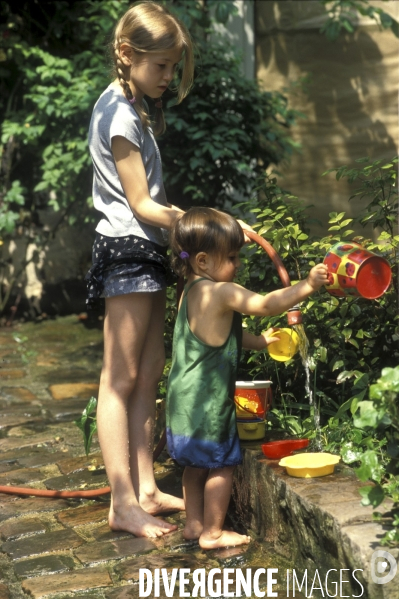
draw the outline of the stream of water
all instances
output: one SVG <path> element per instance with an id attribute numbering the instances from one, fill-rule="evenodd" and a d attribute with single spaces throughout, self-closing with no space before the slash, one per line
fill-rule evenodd
<path id="1" fill-rule="evenodd" d="M 305 390 L 309 400 L 310 412 L 313 416 L 316 435 L 313 444 L 315 449 L 318 451 L 322 451 L 320 420 L 320 413 L 316 398 L 311 387 L 310 367 L 309 346 L 309 341 L 306 335 L 305 330 L 302 324 L 297 324 L 292 326 L 298 335 L 299 339 L 299 350 L 306 377 L 305 384 Z"/>

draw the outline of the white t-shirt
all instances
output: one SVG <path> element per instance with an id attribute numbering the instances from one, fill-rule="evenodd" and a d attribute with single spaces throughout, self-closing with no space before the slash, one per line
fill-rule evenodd
<path id="1" fill-rule="evenodd" d="M 102 217 L 95 230 L 104 235 L 112 237 L 123 237 L 129 235 L 136 235 L 147 239 L 160 245 L 167 245 L 167 231 L 158 227 L 146 224 L 136 219 L 130 207 L 120 182 L 111 148 L 112 137 L 122 136 L 139 148 L 142 158 L 146 174 L 150 196 L 154 202 L 166 206 L 167 202 L 162 176 L 162 166 L 160 153 L 151 128 L 144 130 L 139 117 L 133 106 L 128 102 L 119 86 L 111 84 L 101 95 L 94 107 L 89 130 L 89 147 L 93 163 L 93 201 L 95 209 L 102 213 Z"/>

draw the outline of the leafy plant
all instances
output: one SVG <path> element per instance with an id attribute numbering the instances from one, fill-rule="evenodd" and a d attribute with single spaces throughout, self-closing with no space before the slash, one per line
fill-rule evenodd
<path id="1" fill-rule="evenodd" d="M 21 4 L 1 2 L 0 103 L 1 138 L 0 165 L 0 238 L 4 241 L 14 240 L 26 246 L 18 255 L 23 257 L 19 264 L 15 264 L 17 252 L 7 261 L 0 256 L 0 313 L 4 311 L 15 286 L 22 282 L 27 264 L 35 260 L 62 227 L 91 222 L 95 219 L 91 196 L 91 163 L 87 145 L 87 133 L 92 109 L 99 95 L 110 81 L 111 61 L 104 50 L 111 38 L 112 27 L 129 6 L 128 0 L 43 1 L 33 4 L 23 0 Z M 288 135 L 297 113 L 288 108 L 286 98 L 280 93 L 261 92 L 255 82 L 245 80 L 241 75 L 237 51 L 215 37 L 215 20 L 221 29 L 236 9 L 231 1 L 169 0 L 164 3 L 187 24 L 199 51 L 194 86 L 191 92 L 181 105 L 173 106 L 173 92 L 164 95 L 167 100 L 166 118 L 168 127 L 165 136 L 159 140 L 168 195 L 173 202 L 187 205 L 218 202 L 219 206 L 236 191 L 248 195 L 253 174 L 271 162 L 276 163 L 290 154 L 295 146 Z M 50 227 L 44 224 L 43 216 L 51 211 L 56 215 Z M 37 247 L 33 255 L 27 253 L 28 245 Z"/>
<path id="2" fill-rule="evenodd" d="M 183 103 L 167 111 L 168 129 L 159 141 L 162 158 L 165 164 L 165 186 L 169 197 L 181 205 L 211 205 L 221 207 L 234 203 L 236 197 L 248 197 L 256 179 L 270 163 L 276 164 L 289 157 L 298 145 L 290 138 L 290 128 L 301 114 L 289 107 L 286 97 L 282 93 L 261 91 L 257 82 L 243 78 L 240 68 L 240 60 L 225 40 L 220 40 L 211 44 L 198 41 L 199 55 L 194 88 Z M 176 152 L 177 146 L 185 151 Z"/>
<path id="3" fill-rule="evenodd" d="M 313 294 L 301 307 L 309 346 L 307 363 L 314 382 L 307 390 L 303 363 L 298 355 L 286 363 L 273 363 L 266 351 L 245 355 L 239 378 L 270 378 L 273 382 L 275 404 L 270 413 L 269 426 L 279 428 L 292 435 L 300 434 L 322 442 L 324 449 L 340 454 L 345 462 L 354 466 L 360 479 L 374 483 L 361 488 L 363 504 L 378 507 L 387 497 L 393 501 L 390 515 L 376 513 L 375 517 L 390 527 L 383 540 L 386 544 L 399 543 L 399 438 L 398 295 L 397 264 L 398 252 L 397 217 L 394 208 L 397 201 L 396 179 L 397 157 L 385 164 L 381 159 L 370 164 L 367 157 L 356 162 L 365 165 L 358 168 L 343 166 L 333 170 L 338 180 L 344 176 L 360 184 L 350 199 L 356 198 L 361 205 L 356 220 L 364 224 L 369 222 L 381 230 L 377 242 L 355 235 L 350 227 L 355 219 L 347 218 L 344 212 L 330 214 L 328 236 L 321 238 L 310 237 L 308 226 L 308 209 L 297 198 L 280 188 L 275 174 L 267 175 L 257 188 L 252 201 L 241 206 L 246 213 L 252 213 L 256 219 L 253 227 L 268 240 L 279 253 L 292 281 L 303 278 L 313 264 L 322 261 L 329 247 L 339 241 L 353 239 L 366 248 L 384 255 L 392 267 L 392 284 L 383 296 L 373 301 L 360 297 L 335 298 L 323 290 Z M 255 291 L 264 292 L 281 286 L 277 271 L 263 250 L 252 245 L 244 253 L 241 282 Z M 244 323 L 250 331 L 255 333 L 270 326 L 286 326 L 285 315 L 266 319 L 247 317 Z M 313 393 L 313 406 L 320 405 L 321 422 L 319 431 L 310 404 L 309 390 Z"/>
<path id="4" fill-rule="evenodd" d="M 91 397 L 85 409 L 84 409 L 80 418 L 73 422 L 79 427 L 83 434 L 84 444 L 86 455 L 89 455 L 93 435 L 97 432 L 97 422 L 96 418 L 97 400 L 95 397 Z"/>
<path id="5" fill-rule="evenodd" d="M 399 32 L 398 22 L 395 20 L 381 8 L 373 5 L 366 0 L 319 0 L 323 4 L 328 12 L 328 17 L 320 31 L 325 34 L 330 41 L 335 41 L 341 33 L 352 33 L 356 30 L 357 20 L 359 15 L 370 18 L 385 29 L 390 28 L 398 38 Z"/>
<path id="6" fill-rule="evenodd" d="M 364 486 L 360 490 L 363 505 L 371 505 L 376 508 L 387 498 L 391 499 L 393 503 L 390 516 L 390 521 L 385 519 L 385 524 L 391 524 L 391 529 L 385 534 L 382 544 L 399 544 L 399 365 L 395 368 L 384 368 L 378 381 L 370 386 L 369 400 L 365 400 L 358 403 L 354 415 L 354 423 L 356 427 L 373 433 L 385 450 L 381 452 L 372 449 L 358 455 L 356 461 L 360 460 L 361 464 L 355 471 L 362 481 L 373 481 L 373 485 Z M 379 512 L 375 512 L 376 519 L 382 521 L 384 516 Z"/>
<path id="7" fill-rule="evenodd" d="M 392 285 L 381 298 L 371 301 L 361 297 L 335 298 L 323 290 L 311 296 L 302 306 L 305 332 L 310 342 L 308 360 L 312 380 L 311 389 L 316 403 L 320 405 L 322 425 L 337 412 L 340 419 L 367 396 L 369 385 L 376 381 L 383 367 L 396 365 L 398 358 L 397 262 L 399 236 L 391 234 L 392 227 L 391 212 L 386 212 L 386 218 L 379 219 L 381 234 L 377 242 L 358 236 L 354 238 L 354 231 L 350 228 L 353 221 L 342 213 L 330 213 L 328 236 L 321 238 L 310 237 L 308 210 L 298 199 L 279 187 L 276 175 L 267 176 L 256 189 L 253 199 L 240 206 L 243 212 L 257 217 L 253 227 L 269 241 L 280 255 L 292 281 L 303 278 L 314 263 L 322 261 L 329 247 L 339 241 L 353 238 L 366 248 L 382 253 L 392 266 Z M 292 414 L 308 416 L 300 406 L 308 403 L 304 368 L 298 355 L 288 362 L 278 364 L 278 378 L 274 371 L 276 366 L 265 351 L 246 355 L 241 368 L 240 377 L 271 378 L 275 383 L 274 388 L 277 398 L 286 393 L 290 400 L 286 406 Z M 255 291 L 265 292 L 282 286 L 276 269 L 263 249 L 250 245 L 244 252 L 240 282 Z M 285 315 L 266 319 L 246 317 L 245 324 L 250 332 L 257 332 L 270 326 L 286 326 Z M 384 173 L 393 172 L 396 158 L 387 165 L 380 163 L 379 168 Z M 368 195 L 362 197 L 362 211 L 366 213 L 374 200 L 375 194 L 367 205 Z M 370 188 L 380 176 L 379 172 L 365 181 Z M 378 214 L 386 199 L 381 195 L 376 205 Z"/>

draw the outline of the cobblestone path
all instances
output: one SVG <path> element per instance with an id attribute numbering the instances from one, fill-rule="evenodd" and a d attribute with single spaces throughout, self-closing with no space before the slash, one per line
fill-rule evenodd
<path id="1" fill-rule="evenodd" d="M 245 568 L 249 564 L 266 567 L 263 547 L 255 541 L 247 548 L 228 549 L 211 552 L 203 552 L 197 544 L 184 542 L 181 532 L 184 520 L 184 513 L 170 515 L 166 519 L 179 525 L 179 530 L 158 540 L 141 539 L 129 534 L 111 532 L 107 523 L 109 495 L 90 500 L 42 498 L 0 494 L 0 599 L 44 598 L 61 599 L 125 599 L 139 597 L 139 568 L 166 568 L 169 572 L 174 568 Z M 97 393 L 102 353 L 102 332 L 96 328 L 88 328 L 76 315 L 38 323 L 27 323 L 0 329 L 0 485 L 8 485 L 60 490 L 101 488 L 108 485 L 98 444 L 95 437 L 89 457 L 85 455 L 81 432 L 73 422 L 81 413 L 89 398 Z M 164 451 L 155 466 L 159 487 L 180 495 L 181 474 Z M 161 585 L 160 597 L 166 597 Z M 174 596 L 180 596 L 177 586 Z"/>

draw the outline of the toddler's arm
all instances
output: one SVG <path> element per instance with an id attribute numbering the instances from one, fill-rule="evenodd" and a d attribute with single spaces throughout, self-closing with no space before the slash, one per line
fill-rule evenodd
<path id="1" fill-rule="evenodd" d="M 218 292 L 219 297 L 218 301 L 227 308 L 246 314 L 258 316 L 271 316 L 280 314 L 302 301 L 319 289 L 324 285 L 328 283 L 328 272 L 327 267 L 323 264 L 319 264 L 311 269 L 307 278 L 294 285 L 271 292 L 264 296 L 250 291 L 234 283 L 221 283 Z"/>
<path id="2" fill-rule="evenodd" d="M 259 336 L 249 333 L 243 328 L 242 345 L 244 349 L 260 351 L 266 348 L 268 345 L 278 341 L 279 339 L 278 335 L 276 336 L 272 336 L 274 332 L 279 329 L 272 327 L 262 332 Z"/>

